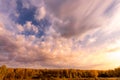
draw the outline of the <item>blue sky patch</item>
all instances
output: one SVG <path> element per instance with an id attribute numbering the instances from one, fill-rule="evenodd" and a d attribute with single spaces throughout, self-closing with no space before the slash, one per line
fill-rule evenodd
<path id="1" fill-rule="evenodd" d="M 38 33 L 34 33 L 33 31 L 25 31 L 21 33 L 27 36 L 30 35 L 35 35 L 36 37 L 40 37 L 45 34 L 44 31 L 46 28 L 47 27 L 49 27 L 51 25 L 49 19 L 46 17 L 43 19 L 39 21 L 37 21 L 34 17 L 35 13 L 37 8 L 34 6 L 29 7 L 31 8 L 24 8 L 21 1 L 19 0 L 17 0 L 17 12 L 19 13 L 19 17 L 17 18 L 16 22 L 22 25 L 23 25 L 28 21 L 32 22 L 32 24 L 36 26 L 38 29 Z"/>

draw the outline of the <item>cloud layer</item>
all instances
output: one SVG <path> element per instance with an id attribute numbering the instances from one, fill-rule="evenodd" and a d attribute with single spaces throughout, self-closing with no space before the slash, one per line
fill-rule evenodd
<path id="1" fill-rule="evenodd" d="M 105 69 L 114 68 L 119 66 L 119 61 L 118 63 L 119 58 L 116 58 L 115 54 L 116 55 L 120 57 L 119 53 L 120 49 L 119 43 L 120 37 L 119 38 L 120 32 L 119 34 L 120 29 L 119 26 L 120 26 L 119 22 L 120 18 L 119 14 L 120 12 L 119 0 L 114 1 L 112 0 L 91 0 L 93 1 L 85 0 L 75 0 L 77 1 L 69 0 L 50 0 L 52 1 L 44 0 L 11 0 L 11 3 L 7 0 L 1 0 L 0 3 L 0 59 L 0 65 L 5 64 L 11 67 L 20 67 L 43 68 L 68 68 L 91 69 Z"/>
<path id="2" fill-rule="evenodd" d="M 109 1 L 109 2 L 106 0 L 103 1 L 99 0 L 95 1 L 97 0 L 88 1 L 90 0 L 78 0 L 74 1 L 70 0 L 62 1 L 58 1 L 54 0 L 50 1 L 46 0 L 46 4 L 48 5 L 48 9 L 51 13 L 52 14 L 58 19 L 55 23 L 54 25 L 56 30 L 64 37 L 71 37 L 77 35 L 81 36 L 82 35 L 87 32 L 103 26 L 105 22 L 108 22 L 106 21 L 110 18 L 107 18 L 104 14 L 104 13 L 107 9 L 109 5 L 111 5 L 112 0 Z"/>

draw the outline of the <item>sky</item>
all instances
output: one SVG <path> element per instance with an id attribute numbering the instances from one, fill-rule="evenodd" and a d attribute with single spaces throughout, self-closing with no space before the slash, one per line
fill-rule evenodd
<path id="1" fill-rule="evenodd" d="M 119 60 L 120 62 L 120 35 L 120 0 L 0 0 L 0 65 L 6 64 L 9 67 L 13 67 L 36 68 L 46 68 L 50 69 L 53 68 L 62 69 L 66 68 L 73 69 L 113 69 L 119 67 L 120 65 Z"/>

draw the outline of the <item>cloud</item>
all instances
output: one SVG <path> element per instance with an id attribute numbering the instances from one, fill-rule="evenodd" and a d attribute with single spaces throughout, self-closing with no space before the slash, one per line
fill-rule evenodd
<path id="1" fill-rule="evenodd" d="M 93 0 L 90 2 L 87 0 L 78 0 L 74 1 L 70 0 L 62 1 L 63 0 L 59 1 L 54 0 L 50 1 L 45 0 L 45 2 L 48 7 L 47 7 L 51 14 L 53 14 L 54 17 L 60 19 L 56 21 L 54 21 L 54 26 L 55 30 L 61 34 L 61 36 L 66 37 L 70 37 L 78 35 L 80 35 L 80 36 L 91 30 L 101 27 L 102 27 L 103 23 L 107 22 L 107 19 L 105 15 L 104 16 L 104 12 L 112 2 L 112 0 L 109 1 L 109 2 L 106 0 L 105 1 L 101 0 Z"/>
<path id="2" fill-rule="evenodd" d="M 0 59 L 3 60 L 1 59 L 5 60 L 3 59 L 7 60 L 5 59 L 9 60 L 13 59 L 11 58 L 14 57 L 14 53 L 16 50 L 18 46 L 17 46 L 15 42 L 12 42 L 16 39 L 12 38 L 12 33 L 7 30 L 6 29 L 4 26 L 5 25 L 0 25 L 0 56 L 4 57 Z"/>
<path id="3" fill-rule="evenodd" d="M 39 21 L 45 17 L 46 16 L 46 12 L 45 7 L 41 7 L 37 9 L 39 10 L 36 11 L 35 19 L 37 19 Z"/>
<path id="4" fill-rule="evenodd" d="M 43 0 L 35 0 L 37 1 L 31 0 L 22 0 L 23 9 L 24 8 L 30 8 L 34 6 L 37 7 L 39 7 L 44 4 Z"/>
<path id="5" fill-rule="evenodd" d="M 113 52 L 119 51 L 119 45 L 117 45 L 119 41 L 118 37 L 119 35 L 119 15 L 119 8 L 118 4 L 112 8 L 113 9 L 108 11 L 110 11 L 112 15 L 107 16 L 108 12 L 104 12 L 113 4 L 112 0 L 109 1 L 105 0 L 91 0 L 93 1 L 85 0 L 75 0 L 77 1 L 69 0 L 50 0 L 52 1 L 44 0 L 22 0 L 21 3 L 17 2 L 15 1 L 17 0 L 12 0 L 9 5 L 7 4 L 10 2 L 7 0 L 1 0 L 0 3 L 0 58 L 0 64 L 6 64 L 9 66 L 13 67 L 17 67 L 48 68 L 69 68 L 92 69 L 104 69 L 113 68 L 114 66 L 112 62 L 112 60 L 113 60 L 117 68 L 118 63 L 115 58 L 111 60 L 108 55 L 109 55 L 109 51 L 113 56 Z M 21 15 L 17 8 L 25 9 L 20 11 L 22 12 L 20 13 L 28 12 L 34 12 L 30 14 L 32 15 L 27 16 L 26 18 L 32 17 L 30 19 L 26 19 L 23 17 L 20 17 Z M 24 20 L 24 24 L 17 21 L 18 17 L 23 18 L 20 20 Z M 48 27 L 47 24 L 46 20 L 50 21 L 50 25 Z M 11 14 L 18 14 L 16 18 Z M 40 37 L 36 36 L 38 35 L 42 35 Z M 42 30 L 43 33 L 39 32 Z M 32 20 L 34 18 L 37 20 Z M 17 5 L 23 4 L 20 6 Z M 118 6 L 118 8 L 114 7 Z M 26 12 L 25 10 L 29 10 Z M 8 6 L 8 7 L 5 6 L 8 5 Z M 29 14 L 24 14 L 27 15 Z"/>
<path id="6" fill-rule="evenodd" d="M 14 50 L 18 47 L 12 42 L 11 41 L 9 38 L 10 37 L 5 37 L 0 35 L 0 47 L 1 45 L 0 51 L 3 52 L 11 52 L 16 51 Z"/>
<path id="7" fill-rule="evenodd" d="M 38 28 L 34 25 L 33 26 L 32 22 L 29 21 L 27 22 L 26 23 L 24 26 L 25 29 L 24 30 L 32 31 L 36 33 L 38 32 Z"/>
<path id="8" fill-rule="evenodd" d="M 16 0 L 11 0 L 10 2 L 7 0 L 1 0 L 0 3 L 0 8 L 1 6 L 0 10 L 1 12 L 6 14 L 10 14 L 14 13 L 17 5 L 16 4 Z M 6 7 L 6 5 L 7 5 L 7 6 Z"/>

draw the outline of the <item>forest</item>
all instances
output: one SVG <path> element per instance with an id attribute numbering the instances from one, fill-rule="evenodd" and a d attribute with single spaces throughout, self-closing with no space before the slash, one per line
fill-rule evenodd
<path id="1" fill-rule="evenodd" d="M 88 80 L 98 80 L 98 78 L 111 78 L 120 77 L 120 68 L 116 68 L 112 70 L 87 70 L 71 69 L 38 69 L 22 68 L 7 68 L 6 65 L 2 65 L 0 68 L 0 80 L 87 80 L 87 79 L 84 78 L 89 78 Z"/>

